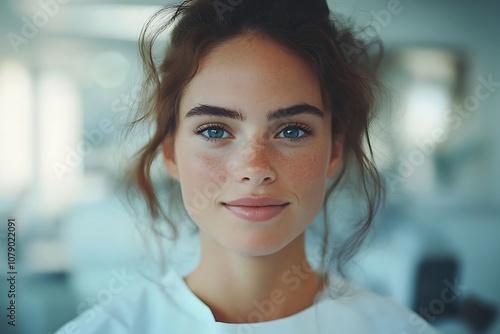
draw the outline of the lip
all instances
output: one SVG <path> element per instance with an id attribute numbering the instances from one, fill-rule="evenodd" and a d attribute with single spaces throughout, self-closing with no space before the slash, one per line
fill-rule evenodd
<path id="1" fill-rule="evenodd" d="M 233 214 L 240 218 L 251 221 L 260 222 L 270 220 L 278 215 L 290 204 L 287 202 L 267 197 L 262 197 L 258 198 L 252 197 L 246 197 L 231 202 L 223 203 L 224 207 L 228 209 Z"/>
<path id="2" fill-rule="evenodd" d="M 234 206 L 250 206 L 254 207 L 267 206 L 277 206 L 286 204 L 289 202 L 279 200 L 269 197 L 245 197 L 233 201 L 227 202 L 223 204 Z"/>

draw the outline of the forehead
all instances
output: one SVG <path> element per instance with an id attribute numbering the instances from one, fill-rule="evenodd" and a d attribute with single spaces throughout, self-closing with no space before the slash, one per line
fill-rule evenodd
<path id="1" fill-rule="evenodd" d="M 289 50 L 267 38 L 253 35 L 241 35 L 218 46 L 202 59 L 197 73 L 186 88 L 184 96 L 181 102 L 181 112 L 187 113 L 187 109 L 201 103 L 219 105 L 241 109 L 252 108 L 267 110 L 294 104 L 307 103 L 323 109 L 320 87 L 317 78 L 306 62 Z"/>

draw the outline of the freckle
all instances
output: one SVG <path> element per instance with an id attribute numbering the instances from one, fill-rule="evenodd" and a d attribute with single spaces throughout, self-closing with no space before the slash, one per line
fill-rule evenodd
<path id="1" fill-rule="evenodd" d="M 207 170 L 211 170 L 217 168 L 218 165 L 220 165 L 220 161 L 217 161 L 215 158 L 211 157 L 206 157 L 202 159 L 204 166 Z"/>

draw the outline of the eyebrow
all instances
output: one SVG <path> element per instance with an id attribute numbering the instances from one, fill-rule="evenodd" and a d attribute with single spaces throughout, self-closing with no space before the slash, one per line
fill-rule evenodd
<path id="1" fill-rule="evenodd" d="M 185 119 L 197 116 L 208 116 L 225 117 L 242 121 L 246 121 L 246 117 L 240 112 L 232 109 L 209 105 L 202 104 L 193 108 L 185 115 Z M 276 109 L 267 113 L 267 120 L 270 121 L 283 118 L 306 114 L 324 118 L 324 113 L 317 108 L 308 104 L 300 104 L 289 107 Z"/>
<path id="2" fill-rule="evenodd" d="M 316 116 L 320 118 L 324 118 L 324 113 L 317 108 L 308 104 L 300 104 L 294 106 L 278 109 L 267 113 L 267 120 L 269 121 L 277 119 L 289 117 L 293 116 L 306 114 L 307 115 L 312 115 Z"/>

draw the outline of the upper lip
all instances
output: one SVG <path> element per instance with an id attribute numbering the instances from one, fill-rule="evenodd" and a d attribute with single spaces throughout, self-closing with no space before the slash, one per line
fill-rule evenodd
<path id="1" fill-rule="evenodd" d="M 232 201 L 228 202 L 224 202 L 224 204 L 232 206 L 277 206 L 281 205 L 288 204 L 288 202 L 276 199 L 269 197 L 245 197 Z"/>

